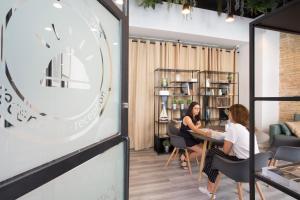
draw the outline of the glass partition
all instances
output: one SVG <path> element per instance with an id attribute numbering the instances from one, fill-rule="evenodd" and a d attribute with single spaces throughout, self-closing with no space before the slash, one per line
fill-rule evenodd
<path id="1" fill-rule="evenodd" d="M 122 51 L 122 37 L 127 36 L 125 29 L 128 24 L 122 20 L 125 16 L 119 11 L 112 2 L 104 0 L 12 0 L 2 0 L 0 4 L 0 157 L 1 161 L 0 170 L 0 183 L 23 172 L 27 171 L 90 145 L 108 138 L 121 132 L 121 94 L 122 70 L 127 70 L 127 66 L 123 60 L 121 54 L 127 55 L 127 51 Z M 120 160 L 117 156 L 123 156 L 123 152 L 118 147 L 119 151 L 114 150 L 115 155 L 106 157 L 112 159 L 103 162 L 100 158 L 89 162 L 84 170 L 88 171 L 88 167 L 108 169 L 117 176 L 117 169 L 111 168 L 116 164 L 119 168 L 123 167 Z M 79 173 L 75 169 L 74 173 L 78 178 Z M 116 177 L 113 181 L 118 181 L 123 180 Z M 103 191 L 112 189 L 103 187 Z M 94 182 L 101 181 L 95 178 Z M 118 194 L 123 192 L 118 190 Z"/>
<path id="2" fill-rule="evenodd" d="M 20 200 L 37 200 L 44 199 L 42 200 L 65 199 L 79 200 L 86 199 L 109 200 L 124 199 L 124 172 L 123 168 L 124 164 L 124 143 L 121 143 L 116 146 L 80 165 L 70 171 L 40 187 L 21 197 Z"/>

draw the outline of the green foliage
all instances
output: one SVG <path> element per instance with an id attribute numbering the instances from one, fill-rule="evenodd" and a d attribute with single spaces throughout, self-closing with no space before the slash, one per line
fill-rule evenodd
<path id="1" fill-rule="evenodd" d="M 187 105 L 190 105 L 192 103 L 192 99 L 187 99 Z"/>
<path id="2" fill-rule="evenodd" d="M 221 0 L 217 0 L 217 12 L 219 16 L 221 15 L 222 11 L 223 1 Z"/>
<path id="3" fill-rule="evenodd" d="M 173 104 L 177 104 L 178 100 L 177 102 L 177 99 L 173 99 Z"/>
<path id="4" fill-rule="evenodd" d="M 171 145 L 169 140 L 167 139 L 165 139 L 162 144 L 164 145 L 162 146 L 170 146 Z"/>
<path id="5" fill-rule="evenodd" d="M 184 104 L 184 100 L 183 99 L 179 99 L 178 102 L 178 104 Z"/>
<path id="6" fill-rule="evenodd" d="M 147 8 L 152 7 L 150 8 L 155 9 L 156 4 L 162 1 L 154 0 L 143 0 L 141 1 L 140 2 L 139 6 L 144 6 L 142 7 Z"/>
<path id="7" fill-rule="evenodd" d="M 262 13 L 266 13 L 277 7 L 279 3 L 279 0 L 246 0 L 246 8 L 250 10 L 252 14 Z"/>
<path id="8" fill-rule="evenodd" d="M 281 3 L 282 3 L 282 0 L 241 0 L 238 6 L 236 4 L 235 11 L 239 10 L 242 17 L 244 15 L 244 11 L 249 11 L 253 14 L 256 15 L 262 13 L 266 13 L 273 10 L 275 8 Z M 136 0 L 139 1 L 139 5 L 145 7 L 143 8 L 147 8 L 151 7 L 153 9 L 155 9 L 156 4 L 161 3 L 164 1 L 162 0 Z M 172 7 L 172 3 L 176 4 L 180 4 L 182 5 L 185 3 L 189 3 L 192 7 L 196 7 L 197 1 L 195 0 L 163 0 L 168 3 L 168 8 Z M 223 0 L 216 0 L 217 6 L 216 10 L 217 10 L 219 16 L 223 11 L 222 9 L 224 2 Z"/>

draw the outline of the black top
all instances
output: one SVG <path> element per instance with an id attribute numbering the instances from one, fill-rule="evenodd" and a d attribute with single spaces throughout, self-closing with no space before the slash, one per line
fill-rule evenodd
<path id="1" fill-rule="evenodd" d="M 199 144 L 199 141 L 193 137 L 191 133 L 188 131 L 191 130 L 188 126 L 189 125 L 184 125 L 183 121 L 182 121 L 179 135 L 184 138 L 187 147 L 191 147 L 195 145 Z M 197 122 L 195 119 L 192 119 L 192 121 L 195 125 Z M 190 117 L 189 115 L 188 117 Z"/>

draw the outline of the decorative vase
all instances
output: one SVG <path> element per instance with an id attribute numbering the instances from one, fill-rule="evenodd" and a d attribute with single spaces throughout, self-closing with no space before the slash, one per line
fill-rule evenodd
<path id="1" fill-rule="evenodd" d="M 162 110 L 160 114 L 160 121 L 167 121 L 168 119 L 168 117 L 165 104 L 166 103 L 162 102 Z"/>
<path id="2" fill-rule="evenodd" d="M 161 85 L 163 87 L 167 87 L 168 85 L 167 79 L 166 78 L 162 78 Z"/>
<path id="3" fill-rule="evenodd" d="M 184 110 L 184 104 L 180 104 L 180 109 L 183 110 Z"/>
<path id="4" fill-rule="evenodd" d="M 210 87 L 210 79 L 206 79 L 206 87 Z"/>
<path id="5" fill-rule="evenodd" d="M 220 95 L 221 97 L 222 93 L 222 89 L 219 89 L 218 95 Z"/>
<path id="6" fill-rule="evenodd" d="M 231 83 L 232 81 L 232 75 L 230 74 L 228 74 L 227 80 L 228 78 L 228 83 Z"/>
<path id="7" fill-rule="evenodd" d="M 176 81 L 180 81 L 180 74 L 176 74 L 175 79 Z"/>
<path id="8" fill-rule="evenodd" d="M 164 146 L 165 153 L 169 153 L 169 146 Z"/>
<path id="9" fill-rule="evenodd" d="M 177 104 L 172 104 L 173 110 L 176 110 L 177 106 Z"/>

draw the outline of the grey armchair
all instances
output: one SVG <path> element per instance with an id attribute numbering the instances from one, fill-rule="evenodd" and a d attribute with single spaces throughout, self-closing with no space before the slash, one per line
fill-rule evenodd
<path id="1" fill-rule="evenodd" d="M 277 147 L 282 146 L 289 146 L 300 147 L 300 138 L 298 138 L 293 135 L 292 134 L 288 128 L 284 123 L 279 123 L 277 124 L 272 124 L 269 126 L 270 144 L 272 147 L 274 152 L 275 152 Z M 295 114 L 294 117 L 294 121 L 300 121 L 300 114 Z"/>
<path id="2" fill-rule="evenodd" d="M 173 147 L 174 147 L 173 151 L 169 157 L 165 165 L 165 168 L 169 165 L 170 161 L 176 159 L 177 156 L 179 152 L 179 150 L 184 150 L 188 165 L 189 173 L 192 174 L 191 166 L 188 152 L 186 144 L 184 138 L 178 135 L 180 131 L 176 126 L 176 122 L 172 121 L 170 121 L 167 126 L 168 132 L 169 138 L 170 136 L 170 142 Z"/>
<path id="3" fill-rule="evenodd" d="M 247 182 L 249 182 L 249 159 L 247 159 L 240 161 L 232 161 L 221 157 L 216 155 L 214 158 L 213 162 L 212 167 L 219 170 L 219 175 L 217 178 L 216 182 L 216 186 L 212 196 L 213 197 L 217 190 L 218 186 L 220 182 L 221 174 L 223 174 L 230 178 L 236 182 L 237 182 L 237 188 L 238 192 L 239 200 L 242 200 L 243 198 L 242 188 L 241 184 Z M 255 155 L 255 171 L 259 171 L 260 170 L 267 165 L 269 159 L 273 157 L 271 152 L 263 152 L 265 153 L 260 153 Z M 258 183 L 256 182 L 255 184 L 258 191 L 261 199 L 263 200 L 265 199 Z"/>

